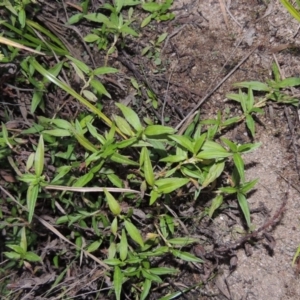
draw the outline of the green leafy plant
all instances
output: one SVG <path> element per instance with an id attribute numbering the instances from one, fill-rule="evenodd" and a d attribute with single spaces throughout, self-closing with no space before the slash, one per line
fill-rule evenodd
<path id="1" fill-rule="evenodd" d="M 28 251 L 27 246 L 26 228 L 22 227 L 20 231 L 20 245 L 10 244 L 5 245 L 13 251 L 8 251 L 3 253 L 6 257 L 10 259 L 19 263 L 19 266 L 21 266 L 27 262 L 40 262 L 41 258 L 36 254 L 34 252 Z"/>
<path id="2" fill-rule="evenodd" d="M 300 85 L 300 78 L 294 77 L 283 79 L 280 78 L 280 74 L 277 65 L 274 63 L 272 67 L 274 78 L 273 80 L 269 80 L 265 83 L 255 81 L 235 83 L 233 87 L 239 88 L 239 94 L 227 94 L 226 96 L 228 99 L 236 101 L 240 103 L 244 114 L 242 118 L 246 120 L 246 124 L 253 138 L 255 135 L 255 121 L 253 117 L 256 114 L 262 114 L 263 112 L 262 107 L 266 106 L 267 101 L 273 101 L 279 104 L 289 104 L 297 106 L 299 102 L 299 100 L 286 92 L 285 91 L 286 89 Z M 253 91 L 260 92 L 264 92 L 267 94 L 260 98 L 256 101 L 254 96 Z M 241 88 L 247 89 L 248 93 L 246 94 L 242 92 Z"/>
<path id="3" fill-rule="evenodd" d="M 174 19 L 175 15 L 172 13 L 168 12 L 169 9 L 173 3 L 173 0 L 166 0 L 159 3 L 154 1 L 148 2 L 143 3 L 142 6 L 143 10 L 144 10 L 151 13 L 149 16 L 144 19 L 140 27 L 144 27 L 148 25 L 153 19 L 157 21 L 165 21 Z"/>
<path id="4" fill-rule="evenodd" d="M 299 10 L 300 6 L 300 1 L 298 0 L 295 1 L 297 4 L 298 9 L 296 9 L 292 3 L 290 2 L 292 1 L 286 0 L 280 0 L 281 2 L 284 6 L 295 19 L 299 22 L 300 22 L 300 14 Z"/>
<path id="5" fill-rule="evenodd" d="M 43 136 L 41 135 L 39 139 L 39 142 L 37 147 L 36 152 L 29 156 L 27 163 L 27 170 L 30 170 L 33 166 L 34 170 L 34 174 L 31 173 L 23 174 L 17 178 L 28 185 L 26 200 L 27 200 L 28 220 L 29 224 L 32 220 L 39 192 L 40 192 L 42 187 L 46 184 L 45 177 L 43 174 L 44 164 L 44 153 L 45 153 Z"/>
<path id="6" fill-rule="evenodd" d="M 150 45 L 146 47 L 142 50 L 142 55 L 148 55 L 146 56 L 154 60 L 155 65 L 157 66 L 161 65 L 160 50 L 162 42 L 165 40 L 168 34 L 167 33 L 163 33 L 158 37 L 156 41 L 150 41 Z"/>

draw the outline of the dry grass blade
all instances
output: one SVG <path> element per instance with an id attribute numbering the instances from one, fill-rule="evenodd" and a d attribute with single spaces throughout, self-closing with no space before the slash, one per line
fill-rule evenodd
<path id="1" fill-rule="evenodd" d="M 224 1 L 225 0 L 219 0 L 220 6 L 223 16 L 227 29 L 229 29 L 229 24 L 226 11 L 226 7 Z"/>
<path id="2" fill-rule="evenodd" d="M 0 43 L 10 46 L 18 48 L 24 50 L 26 50 L 33 53 L 41 55 L 45 55 L 45 54 L 39 51 L 31 49 L 31 48 L 24 46 L 23 45 L 16 42 L 15 42 L 3 37 L 0 37 Z"/>
<path id="3" fill-rule="evenodd" d="M 133 193 L 138 193 L 136 194 L 142 193 L 139 191 L 130 189 L 122 188 L 117 188 L 99 187 L 72 187 L 53 185 L 48 185 L 50 186 L 46 186 L 45 189 L 52 190 L 68 191 L 77 192 L 104 192 L 104 188 L 105 189 L 110 192 L 122 193 L 126 192 Z"/>

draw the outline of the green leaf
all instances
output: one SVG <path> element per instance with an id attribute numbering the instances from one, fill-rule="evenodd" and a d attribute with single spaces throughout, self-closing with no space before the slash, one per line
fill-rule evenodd
<path id="1" fill-rule="evenodd" d="M 150 199 L 149 204 L 152 205 L 161 195 L 159 192 L 152 190 L 150 194 Z"/>
<path id="2" fill-rule="evenodd" d="M 109 265 L 115 266 L 122 265 L 123 263 L 122 261 L 116 258 L 111 258 L 103 260 L 103 262 Z"/>
<path id="3" fill-rule="evenodd" d="M 120 255 L 120 259 L 123 261 L 127 258 L 128 252 L 128 246 L 127 237 L 124 229 L 122 229 L 122 233 L 121 238 L 119 251 Z"/>
<path id="4" fill-rule="evenodd" d="M 201 151 L 196 155 L 197 158 L 204 159 L 210 159 L 225 158 L 231 156 L 232 154 L 227 151 L 227 150 L 217 143 L 209 140 L 207 140 L 204 144 Z"/>
<path id="5" fill-rule="evenodd" d="M 253 107 L 254 103 L 254 99 L 253 92 L 251 88 L 248 89 L 247 104 L 247 111 L 250 112 Z"/>
<path id="6" fill-rule="evenodd" d="M 223 196 L 221 195 L 217 195 L 212 201 L 212 203 L 209 209 L 209 210 L 208 214 L 211 219 L 213 215 L 214 211 L 219 208 L 223 202 Z"/>
<path id="7" fill-rule="evenodd" d="M 205 132 L 204 134 L 202 134 L 199 138 L 198 137 L 194 143 L 194 149 L 193 153 L 196 154 L 199 152 L 203 145 L 205 141 L 207 136 Z"/>
<path id="8" fill-rule="evenodd" d="M 26 231 L 26 227 L 22 227 L 21 232 L 21 237 L 20 246 L 24 251 L 24 253 L 27 252 L 27 244 Z"/>
<path id="9" fill-rule="evenodd" d="M 149 280 L 159 283 L 163 283 L 162 279 L 158 276 L 154 274 L 149 273 L 149 271 L 145 269 L 140 270 L 142 271 L 142 273 L 143 277 Z"/>
<path id="10" fill-rule="evenodd" d="M 99 13 L 90 13 L 92 14 L 88 14 L 83 17 L 93 22 L 109 24 L 110 22 L 108 18 L 103 14 Z"/>
<path id="11" fill-rule="evenodd" d="M 284 79 L 278 83 L 278 87 L 280 88 L 284 88 L 298 86 L 300 85 L 300 78 L 296 77 L 292 77 Z"/>
<path id="12" fill-rule="evenodd" d="M 140 300 L 145 300 L 149 294 L 151 287 L 152 281 L 148 279 L 145 279 L 145 280 L 142 286 L 142 291 L 140 295 Z"/>
<path id="13" fill-rule="evenodd" d="M 139 118 L 137 114 L 130 108 L 120 103 L 116 103 L 116 105 L 122 112 L 125 118 L 130 125 L 138 132 L 142 130 L 143 130 L 143 126 L 142 126 Z"/>
<path id="14" fill-rule="evenodd" d="M 234 83 L 233 86 L 235 87 L 242 88 L 246 88 L 251 89 L 257 91 L 261 91 L 270 92 L 271 90 L 271 89 L 267 84 L 256 81 L 251 81 L 249 82 L 244 82 Z"/>
<path id="15" fill-rule="evenodd" d="M 118 128 L 119 128 L 121 132 L 122 132 L 126 135 L 130 136 L 134 136 L 135 134 L 127 121 L 123 118 L 119 116 L 115 115 L 114 114 L 114 119 Z"/>
<path id="16" fill-rule="evenodd" d="M 221 187 L 223 188 L 219 188 L 219 192 L 220 191 L 227 194 L 233 194 L 237 192 L 237 188 L 233 187 Z"/>
<path id="17" fill-rule="evenodd" d="M 159 44 L 165 40 L 168 35 L 168 33 L 166 32 L 160 35 L 159 36 L 157 40 L 158 45 Z"/>
<path id="18" fill-rule="evenodd" d="M 65 56 L 70 60 L 82 71 L 86 74 L 87 74 L 91 71 L 90 69 L 84 62 L 73 57 L 68 55 Z"/>
<path id="19" fill-rule="evenodd" d="M 125 33 L 131 35 L 135 37 L 137 37 L 140 35 L 137 32 L 130 27 L 126 25 L 123 25 L 120 30 L 121 33 Z"/>
<path id="20" fill-rule="evenodd" d="M 153 186 L 155 182 L 154 174 L 153 169 L 150 158 L 148 150 L 146 147 L 143 147 L 142 152 L 144 156 L 144 173 L 146 181 L 149 184 L 147 185 Z"/>
<path id="21" fill-rule="evenodd" d="M 92 172 L 88 172 L 90 173 L 87 173 L 78 178 L 72 186 L 75 187 L 83 187 L 87 185 L 94 177 L 94 174 Z"/>
<path id="22" fill-rule="evenodd" d="M 239 205 L 244 215 L 245 219 L 247 223 L 248 228 L 252 227 L 251 226 L 250 212 L 247 200 L 244 194 L 243 194 L 239 192 L 238 191 L 237 196 Z"/>
<path id="23" fill-rule="evenodd" d="M 100 38 L 97 34 L 88 34 L 88 35 L 84 37 L 84 41 L 90 43 L 92 43 L 96 41 Z"/>
<path id="24" fill-rule="evenodd" d="M 144 134 L 147 136 L 154 136 L 168 134 L 172 134 L 176 131 L 175 130 L 174 128 L 160 125 L 150 125 L 145 129 Z"/>
<path id="25" fill-rule="evenodd" d="M 238 147 L 238 152 L 241 153 L 247 153 L 255 150 L 261 146 L 261 143 L 246 143 L 248 144 L 243 144 L 239 146 Z"/>
<path id="26" fill-rule="evenodd" d="M 98 99 L 96 95 L 90 91 L 88 90 L 83 90 L 82 93 L 83 96 L 90 101 L 96 103 Z"/>
<path id="27" fill-rule="evenodd" d="M 112 222 L 111 225 L 111 231 L 115 236 L 117 235 L 118 225 L 118 219 L 119 218 L 115 217 Z"/>
<path id="28" fill-rule="evenodd" d="M 160 10 L 161 8 L 161 4 L 154 2 L 151 2 L 147 3 L 143 3 L 142 6 L 143 9 L 149 12 L 155 12 Z"/>
<path id="29" fill-rule="evenodd" d="M 240 154 L 238 153 L 234 153 L 233 155 L 233 159 L 235 166 L 237 169 L 240 176 L 241 181 L 243 184 L 245 180 L 244 163 L 244 162 Z"/>
<path id="30" fill-rule="evenodd" d="M 186 153 L 183 155 L 171 155 L 164 158 L 160 159 L 161 162 L 174 163 L 183 161 L 187 159 L 188 157 Z"/>
<path id="31" fill-rule="evenodd" d="M 145 27 L 146 26 L 151 22 L 152 16 L 151 14 L 149 15 L 143 20 L 141 24 L 141 28 Z"/>
<path id="32" fill-rule="evenodd" d="M 41 261 L 41 258 L 36 254 L 32 252 L 27 252 L 24 257 L 25 260 L 32 262 L 36 262 Z"/>
<path id="33" fill-rule="evenodd" d="M 102 244 L 102 240 L 98 240 L 100 241 L 95 241 L 88 246 L 86 250 L 87 250 L 87 252 L 91 253 L 99 249 L 100 245 Z"/>
<path id="34" fill-rule="evenodd" d="M 109 206 L 110 211 L 115 215 L 120 215 L 121 211 L 121 208 L 118 202 L 112 195 L 112 194 L 105 189 L 103 189 L 106 197 L 107 202 Z"/>
<path id="35" fill-rule="evenodd" d="M 182 246 L 180 247 L 184 246 L 197 242 L 199 242 L 199 239 L 187 237 L 177 237 L 179 238 L 175 238 L 167 240 L 167 242 L 171 244 L 171 245 L 178 246 Z"/>
<path id="36" fill-rule="evenodd" d="M 65 137 L 70 136 L 72 135 L 70 131 L 69 130 L 59 129 L 53 129 L 51 130 L 45 130 L 41 133 L 46 134 L 53 136 L 60 137 Z"/>
<path id="37" fill-rule="evenodd" d="M 290 2 L 289 0 L 280 0 L 281 2 L 286 8 L 293 17 L 299 22 L 300 22 L 300 14 L 298 10 L 296 10 Z"/>
<path id="38" fill-rule="evenodd" d="M 42 99 L 43 95 L 43 92 L 39 91 L 34 91 L 31 103 L 30 112 L 32 114 L 34 114 L 37 108 L 41 102 L 43 98 Z"/>
<path id="39" fill-rule="evenodd" d="M 180 135 L 169 135 L 169 138 L 176 142 L 179 145 L 187 150 L 188 150 L 192 153 L 194 153 L 194 146 L 192 142 L 188 137 Z"/>
<path id="40" fill-rule="evenodd" d="M 29 212 L 28 218 L 28 222 L 31 223 L 33 216 L 37 199 L 39 190 L 39 185 L 35 184 L 36 185 L 29 185 L 28 189 L 27 190 L 27 197 L 26 195 L 28 214 Z"/>
<path id="41" fill-rule="evenodd" d="M 113 284 L 115 292 L 116 298 L 118 300 L 122 299 L 121 298 L 121 294 L 123 281 L 123 276 L 121 270 L 118 266 L 115 266 L 114 269 Z"/>
<path id="42" fill-rule="evenodd" d="M 99 80 L 93 79 L 91 81 L 90 79 L 90 84 L 100 95 L 104 95 L 111 99 L 111 95 L 108 92 L 104 86 Z"/>
<path id="43" fill-rule="evenodd" d="M 249 182 L 244 183 L 240 189 L 240 193 L 241 192 L 245 195 L 255 186 L 258 181 L 258 179 L 255 179 Z"/>
<path id="44" fill-rule="evenodd" d="M 221 140 L 229 147 L 232 152 L 237 152 L 238 148 L 237 145 L 226 138 L 225 137 L 221 137 Z"/>
<path id="45" fill-rule="evenodd" d="M 179 258 L 185 261 L 190 262 L 203 263 L 203 260 L 195 256 L 190 253 L 181 251 L 174 249 L 170 249 L 171 252 L 174 256 Z"/>
<path id="46" fill-rule="evenodd" d="M 255 123 L 253 117 L 249 114 L 247 115 L 246 116 L 246 124 L 251 133 L 252 137 L 256 136 L 255 135 Z"/>
<path id="47" fill-rule="evenodd" d="M 156 186 L 157 185 L 159 193 L 168 194 L 185 185 L 189 182 L 189 179 L 187 178 L 165 178 L 157 180 L 155 182 Z"/>
<path id="48" fill-rule="evenodd" d="M 74 15 L 73 15 L 69 18 L 67 23 L 70 25 L 72 25 L 77 23 L 85 16 L 81 13 L 79 13 Z"/>
<path id="49" fill-rule="evenodd" d="M 217 162 L 214 164 L 212 166 L 209 170 L 208 174 L 207 174 L 205 179 L 203 183 L 202 184 L 202 188 L 203 188 L 207 187 L 210 183 L 214 182 L 222 173 L 225 167 L 225 163 L 223 159 L 222 161 Z"/>
<path id="50" fill-rule="evenodd" d="M 44 144 L 43 137 L 44 136 L 40 135 L 38 146 L 36 150 L 34 161 L 35 173 L 37 177 L 40 177 L 42 175 L 44 166 Z"/>
<path id="51" fill-rule="evenodd" d="M 160 267 L 158 268 L 152 268 L 148 270 L 151 273 L 157 275 L 171 275 L 176 274 L 180 271 L 173 268 L 164 267 Z"/>
<path id="52" fill-rule="evenodd" d="M 94 75 L 99 76 L 97 75 L 111 74 L 118 73 L 119 71 L 118 69 L 110 67 L 100 67 L 96 69 L 93 72 Z"/>
<path id="53" fill-rule="evenodd" d="M 22 256 L 22 257 L 24 256 L 26 252 L 21 246 L 17 245 L 7 245 L 7 247 L 11 249 Z"/>
<path id="54" fill-rule="evenodd" d="M 144 243 L 141 235 L 139 231 L 136 227 L 135 225 L 134 225 L 130 222 L 126 220 L 125 219 L 124 223 L 126 230 L 130 237 L 137 243 L 142 247 L 144 247 Z"/>
<path id="55" fill-rule="evenodd" d="M 139 164 L 138 163 L 134 161 L 129 159 L 129 158 L 118 153 L 114 153 L 111 157 L 111 160 L 118 163 L 128 165 L 139 166 Z"/>
<path id="56" fill-rule="evenodd" d="M 8 258 L 12 260 L 19 260 L 21 259 L 21 255 L 17 253 L 13 252 L 3 252 L 4 255 Z"/>

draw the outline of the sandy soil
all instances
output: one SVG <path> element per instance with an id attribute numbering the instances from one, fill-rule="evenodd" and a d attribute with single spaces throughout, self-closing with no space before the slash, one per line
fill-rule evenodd
<path id="1" fill-rule="evenodd" d="M 171 33 L 179 32 L 169 39 L 166 50 L 167 56 L 171 61 L 172 79 L 186 89 L 196 93 L 192 97 L 195 103 L 225 76 L 227 72 L 254 48 L 259 47 L 236 72 L 203 104 L 203 109 L 208 116 L 229 105 L 225 100 L 225 93 L 229 91 L 233 82 L 248 80 L 265 80 L 271 76 L 271 64 L 277 59 L 283 76 L 299 76 L 299 49 L 279 51 L 289 44 L 297 43 L 299 24 L 284 9 L 278 1 L 228 1 L 204 0 L 194 1 L 176 1 L 175 8 L 185 8 L 179 12 L 183 21 L 181 27 L 172 28 Z M 249 199 L 250 208 L 258 207 L 261 202 L 267 207 L 271 216 L 279 208 L 288 191 L 288 201 L 284 215 L 281 221 L 272 233 L 277 243 L 271 256 L 264 244 L 252 245 L 252 256 L 247 256 L 244 248 L 237 251 L 238 261 L 236 271 L 230 272 L 228 265 L 223 266 L 215 282 L 222 294 L 218 299 L 300 299 L 300 289 L 299 280 L 292 266 L 292 260 L 300 240 L 299 220 L 300 202 L 299 193 L 277 174 L 279 173 L 297 187 L 299 182 L 295 162 L 295 157 L 291 144 L 291 135 L 283 108 L 275 108 L 275 116 L 263 118 L 264 126 L 257 126 L 256 141 L 260 141 L 263 145 L 256 151 L 244 157 L 249 165 L 246 176 L 250 179 L 259 178 L 259 183 Z M 252 222 L 258 227 L 266 221 L 267 216 L 253 214 Z M 226 2 L 227 8 L 226 15 L 228 28 L 221 10 L 220 2 Z M 226 226 L 229 220 L 226 216 L 220 216 L 217 222 Z M 241 128 L 239 133 L 244 139 L 248 139 L 246 131 Z M 297 142 L 300 134 L 296 127 L 295 135 Z M 184 111 L 186 102 L 179 103 Z M 299 143 L 295 149 L 299 150 Z M 287 111 L 292 116 L 293 112 Z"/>

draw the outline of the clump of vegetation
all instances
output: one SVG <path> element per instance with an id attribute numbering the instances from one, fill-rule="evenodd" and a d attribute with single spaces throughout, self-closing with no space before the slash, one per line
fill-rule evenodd
<path id="1" fill-rule="evenodd" d="M 109 117 L 102 111 L 101 98 L 112 98 L 102 79 L 107 75 L 118 73 L 118 69 L 108 66 L 109 58 L 118 48 L 126 45 L 127 37 L 135 38 L 142 34 L 142 28 L 154 22 L 170 20 L 175 16 L 168 11 L 173 1 L 143 2 L 130 0 L 126 1 L 119 0 L 99 7 L 100 12 L 88 13 L 89 1 L 81 3 L 80 12 L 69 18 L 68 25 L 83 22 L 99 25 L 84 37 L 84 41 L 95 46 L 104 53 L 103 66 L 97 67 L 90 66 L 79 57 L 74 56 L 70 47 L 64 42 L 59 33 L 55 34 L 38 22 L 32 20 L 28 11 L 36 7 L 34 1 L 4 1 L 2 5 L 6 12 L 1 24 L 5 35 L 1 68 L 8 69 L 11 64 L 21 66 L 13 85 L 3 74 L 2 91 L 9 97 L 14 90 L 30 91 L 30 122 L 27 113 L 23 112 L 26 128 L 16 128 L 9 126 L 14 119 L 7 104 L 2 104 L 5 111 L 1 114 L 0 157 L 3 172 L 0 227 L 5 236 L 1 250 L 4 258 L 0 267 L 0 293 L 7 297 L 18 297 L 17 292 L 8 288 L 13 286 L 8 275 L 20 269 L 42 279 L 50 268 L 56 275 L 42 282 L 36 294 L 45 297 L 68 297 L 69 289 L 62 284 L 65 277 L 76 266 L 95 268 L 91 276 L 96 282 L 95 295 L 105 293 L 109 298 L 112 293 L 117 300 L 125 292 L 132 299 L 145 299 L 168 277 L 174 277 L 180 273 L 180 265 L 185 263 L 203 264 L 203 259 L 190 252 L 191 245 L 200 243 L 200 239 L 184 232 L 182 223 L 174 211 L 179 202 L 193 203 L 208 192 L 211 196 L 201 217 L 213 218 L 229 195 L 236 200 L 243 214 L 247 232 L 253 230 L 247 196 L 258 180 L 246 181 L 243 155 L 260 147 L 260 143 L 247 143 L 241 145 L 221 136 L 222 131 L 244 120 L 252 136 L 255 137 L 255 122 L 253 116 L 261 113 L 268 100 L 279 103 L 296 105 L 298 101 L 281 90 L 300 84 L 299 79 L 291 78 L 280 80 L 278 70 L 274 64 L 274 79 L 266 83 L 252 82 L 238 83 L 239 93 L 226 95 L 230 99 L 239 102 L 243 111 L 243 115 L 226 118 L 220 113 L 212 120 L 202 120 L 199 112 L 184 133 L 180 135 L 173 127 L 160 125 L 157 119 L 143 118 L 132 109 L 121 103 L 115 103 L 120 113 Z M 65 103 L 58 103 L 49 111 L 48 93 L 69 95 L 81 105 L 80 113 L 65 118 L 61 112 Z M 144 48 L 143 54 L 154 60 L 156 65 L 160 65 L 159 49 L 167 34 L 163 34 Z M 74 71 L 80 82 L 80 89 L 75 89 L 69 81 Z M 185 289 L 180 292 L 168 292 L 160 299 L 172 299 L 190 289 Z M 255 97 L 254 91 L 265 92 L 262 98 Z M 31 51 L 26 57 L 21 55 L 20 49 Z M 143 13 L 143 20 L 138 19 L 137 10 Z M 139 91 L 136 79 L 132 79 L 133 86 Z M 41 8 L 37 6 L 36 15 Z"/>

